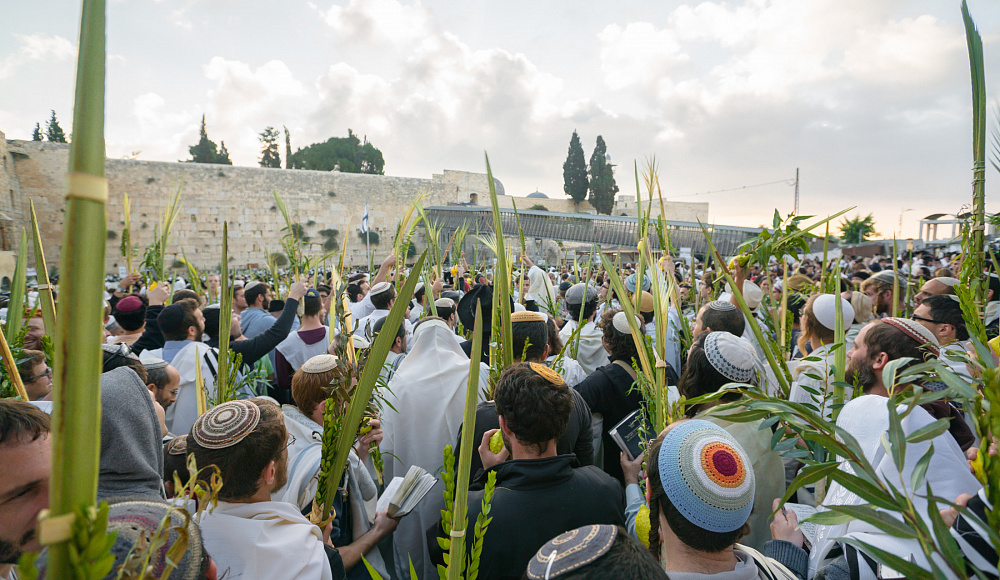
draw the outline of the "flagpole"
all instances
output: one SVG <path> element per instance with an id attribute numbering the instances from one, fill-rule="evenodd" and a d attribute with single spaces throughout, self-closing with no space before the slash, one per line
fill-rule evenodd
<path id="1" fill-rule="evenodd" d="M 366 201 L 366 204 L 364 218 L 364 226 L 366 238 L 366 258 L 369 265 L 371 264 L 370 247 L 370 235 L 369 214 L 368 205 Z"/>

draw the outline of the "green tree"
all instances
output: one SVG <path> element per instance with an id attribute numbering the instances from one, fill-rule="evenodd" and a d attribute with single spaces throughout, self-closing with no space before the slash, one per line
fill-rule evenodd
<path id="1" fill-rule="evenodd" d="M 278 146 L 278 139 L 280 135 L 273 127 L 269 126 L 259 135 L 259 139 L 262 144 L 261 155 L 259 161 L 260 167 L 280 168 L 281 164 Z"/>
<path id="2" fill-rule="evenodd" d="M 590 195 L 589 200 L 599 214 L 610 215 L 614 207 L 614 198 L 619 189 L 614 179 L 612 167 L 607 158 L 606 144 L 602 137 L 598 135 L 595 148 L 590 160 L 589 175 L 590 173 L 589 189 Z"/>
<path id="3" fill-rule="evenodd" d="M 189 152 L 192 158 L 183 162 L 232 165 L 228 152 L 225 147 L 223 142 L 221 150 L 218 147 L 215 142 L 208 138 L 205 117 L 204 114 L 201 121 L 199 142 L 195 145 L 189 147 Z"/>
<path id="4" fill-rule="evenodd" d="M 36 125 L 32 134 L 32 141 L 43 141 L 43 135 L 40 128 L 40 123 L 36 123 Z"/>
<path id="5" fill-rule="evenodd" d="M 287 126 L 283 126 L 285 138 L 285 169 L 291 169 L 291 160 L 292 154 L 290 137 L 290 133 Z"/>
<path id="6" fill-rule="evenodd" d="M 381 151 L 365 139 L 363 143 L 349 128 L 347 138 L 333 137 L 324 142 L 312 144 L 297 150 L 291 157 L 290 167 L 297 169 L 304 169 L 324 171 L 332 171 L 336 169 L 342 172 L 351 173 L 384 174 L 384 159 Z"/>
<path id="7" fill-rule="evenodd" d="M 880 235 L 875 229 L 875 221 L 871 212 L 866 217 L 862 218 L 858 214 L 853 218 L 844 218 L 844 221 L 840 224 L 841 240 L 845 243 L 860 243 L 871 237 Z"/>
<path id="8" fill-rule="evenodd" d="M 588 193 L 588 171 L 584 151 L 578 133 L 574 130 L 570 142 L 567 158 L 563 165 L 564 187 L 564 192 L 577 203 L 585 201 Z"/>
<path id="9" fill-rule="evenodd" d="M 54 110 L 52 110 L 50 119 L 47 123 L 46 133 L 47 135 L 48 141 L 59 143 L 67 143 L 66 135 L 59 124 Z"/>

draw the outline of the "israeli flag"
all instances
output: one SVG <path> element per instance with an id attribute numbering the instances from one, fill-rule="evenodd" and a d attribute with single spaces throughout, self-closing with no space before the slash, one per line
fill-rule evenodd
<path id="1" fill-rule="evenodd" d="M 361 223 L 361 233 L 367 233 L 369 230 L 369 223 L 368 225 L 369 215 L 368 204 L 366 203 L 365 207 L 365 211 Z"/>

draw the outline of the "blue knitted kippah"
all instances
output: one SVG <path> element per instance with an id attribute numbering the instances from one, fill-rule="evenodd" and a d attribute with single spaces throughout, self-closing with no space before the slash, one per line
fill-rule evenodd
<path id="1" fill-rule="evenodd" d="M 687 520 L 704 530 L 721 533 L 737 530 L 746 523 L 753 507 L 755 490 L 755 480 L 751 462 L 740 444 L 726 431 L 713 423 L 703 420 L 689 420 L 676 425 L 665 436 L 658 455 L 660 479 L 666 495 L 670 501 Z"/>

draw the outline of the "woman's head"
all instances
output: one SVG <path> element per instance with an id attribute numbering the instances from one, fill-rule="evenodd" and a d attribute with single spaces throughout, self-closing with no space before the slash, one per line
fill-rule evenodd
<path id="1" fill-rule="evenodd" d="M 603 345 L 612 360 L 622 360 L 628 362 L 638 357 L 638 352 L 628 324 L 627 316 L 622 309 L 607 310 L 601 317 L 600 325 L 603 333 Z M 640 333 L 644 333 L 644 324 L 638 317 L 636 320 Z"/>

